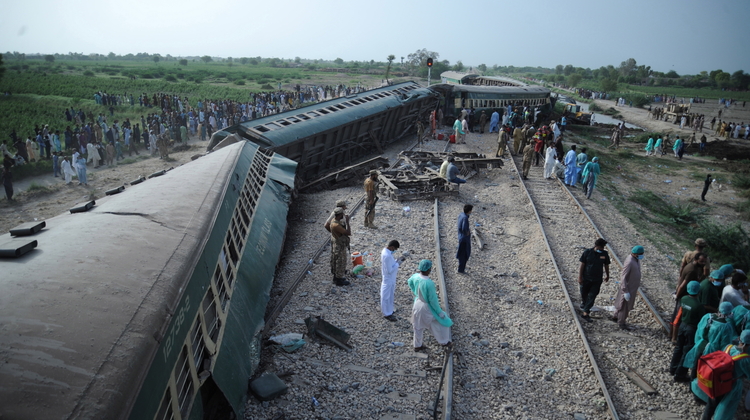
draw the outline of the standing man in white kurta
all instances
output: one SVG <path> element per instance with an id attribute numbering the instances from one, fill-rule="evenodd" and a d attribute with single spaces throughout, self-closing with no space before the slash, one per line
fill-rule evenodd
<path id="1" fill-rule="evenodd" d="M 394 309 L 394 304 L 396 280 L 399 267 L 404 258 L 403 256 L 397 261 L 393 256 L 393 252 L 399 249 L 400 245 L 397 240 L 391 240 L 386 248 L 381 251 L 381 272 L 382 276 L 381 291 L 381 311 L 383 315 L 388 321 L 394 322 L 398 319 L 393 315 Z"/>

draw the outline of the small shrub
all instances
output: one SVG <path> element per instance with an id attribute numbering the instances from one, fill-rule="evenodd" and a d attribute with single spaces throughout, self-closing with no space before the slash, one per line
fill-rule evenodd
<path id="1" fill-rule="evenodd" d="M 242 86 L 246 84 L 244 80 L 239 79 L 234 81 L 235 84 L 238 85 Z"/>
<path id="2" fill-rule="evenodd" d="M 269 84 L 265 84 L 261 86 L 261 89 L 268 90 L 273 90 L 273 87 Z"/>
<path id="3" fill-rule="evenodd" d="M 93 77 L 94 75 L 94 74 L 91 70 L 88 70 L 84 71 L 83 75 L 86 76 Z"/>
<path id="4" fill-rule="evenodd" d="M 177 80 L 175 76 L 170 74 L 165 77 L 166 82 L 167 81 L 172 82 L 176 82 Z"/>
<path id="5" fill-rule="evenodd" d="M 732 184 L 734 188 L 741 189 L 750 189 L 750 174 L 737 173 L 732 179 Z"/>
<path id="6" fill-rule="evenodd" d="M 591 103 L 589 106 L 589 111 L 595 112 L 599 112 L 603 111 L 603 109 L 595 103 Z"/>
<path id="7" fill-rule="evenodd" d="M 27 192 L 32 193 L 46 193 L 53 192 L 51 191 L 53 190 L 46 186 L 35 183 L 37 182 L 32 182 L 29 187 L 28 186 Z"/>

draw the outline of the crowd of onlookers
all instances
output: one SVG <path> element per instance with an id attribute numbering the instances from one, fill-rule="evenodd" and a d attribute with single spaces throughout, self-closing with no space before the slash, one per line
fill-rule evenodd
<path id="1" fill-rule="evenodd" d="M 329 86 L 297 86 L 292 90 L 281 90 L 268 92 L 248 93 L 248 100 L 243 102 L 227 99 L 199 99 L 193 103 L 185 96 L 163 93 L 149 95 L 145 93 L 135 96 L 131 93 L 115 94 L 99 91 L 93 94 L 95 104 L 106 108 L 96 115 L 90 110 L 67 108 L 62 112 L 66 121 L 65 128 L 50 128 L 48 124 L 36 125 L 25 138 L 14 130 L 0 145 L 0 154 L 3 160 L 3 181 L 12 180 L 11 167 L 44 160 L 52 160 L 54 176 L 62 176 L 68 184 L 72 181 L 66 174 L 79 177 L 79 184 L 87 185 L 85 170 L 89 162 L 96 168 L 105 165 L 112 165 L 124 158 L 124 154 L 140 154 L 139 150 L 146 149 L 153 155 L 158 151 L 161 158 L 168 158 L 168 151 L 171 144 L 186 141 L 196 136 L 203 141 L 210 139 L 214 132 L 236 124 L 297 108 L 307 103 L 324 101 L 365 91 L 366 87 L 339 85 Z M 129 118 L 115 119 L 116 107 L 137 105 L 147 110 L 138 120 L 132 122 Z M 66 172 L 68 164 L 73 172 Z"/>

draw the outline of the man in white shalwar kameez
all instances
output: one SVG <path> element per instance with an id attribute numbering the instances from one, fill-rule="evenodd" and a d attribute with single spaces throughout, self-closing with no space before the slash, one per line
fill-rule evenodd
<path id="1" fill-rule="evenodd" d="M 394 309 L 394 304 L 396 281 L 398 271 L 400 263 L 405 259 L 401 257 L 398 262 L 393 256 L 393 252 L 399 249 L 400 245 L 397 240 L 391 240 L 386 248 L 381 251 L 381 268 L 382 280 L 380 293 L 381 301 L 381 311 L 383 315 L 388 321 L 394 322 L 398 319 L 393 315 Z"/>
<path id="2" fill-rule="evenodd" d="M 553 173 L 555 167 L 556 159 L 555 161 L 556 153 L 556 149 L 553 147 L 548 147 L 545 153 L 545 157 L 544 176 L 545 179 L 550 179 Z"/>
<path id="3" fill-rule="evenodd" d="M 90 143 L 86 146 L 88 158 L 88 162 L 93 162 L 93 167 L 98 167 L 101 159 L 95 143 Z"/>
<path id="4" fill-rule="evenodd" d="M 438 343 L 444 346 L 450 346 L 451 342 L 451 337 L 450 328 L 454 323 L 442 309 L 438 299 L 434 282 L 429 277 L 433 263 L 427 259 L 420 261 L 418 269 L 420 273 L 416 273 L 409 278 L 408 284 L 415 297 L 412 313 L 412 321 L 414 333 L 414 339 L 413 343 L 415 352 L 425 350 L 425 346 L 423 346 L 423 334 L 425 329 L 429 328 Z"/>
<path id="5" fill-rule="evenodd" d="M 68 156 L 63 156 L 63 160 L 61 164 L 62 172 L 66 184 L 70 184 L 72 181 L 72 177 L 75 173 L 67 157 Z"/>

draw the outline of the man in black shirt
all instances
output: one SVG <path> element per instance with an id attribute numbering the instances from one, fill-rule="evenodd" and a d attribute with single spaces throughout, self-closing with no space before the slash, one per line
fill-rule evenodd
<path id="1" fill-rule="evenodd" d="M 602 276 L 605 271 L 607 276 L 603 280 L 608 282 L 610 275 L 609 270 L 610 260 L 609 253 L 603 249 L 607 243 L 604 239 L 598 237 L 593 248 L 585 250 L 581 256 L 578 281 L 582 300 L 580 307 L 582 311 L 582 317 L 586 322 L 591 322 L 590 311 L 594 304 L 596 298 L 599 293 L 602 282 Z"/>

